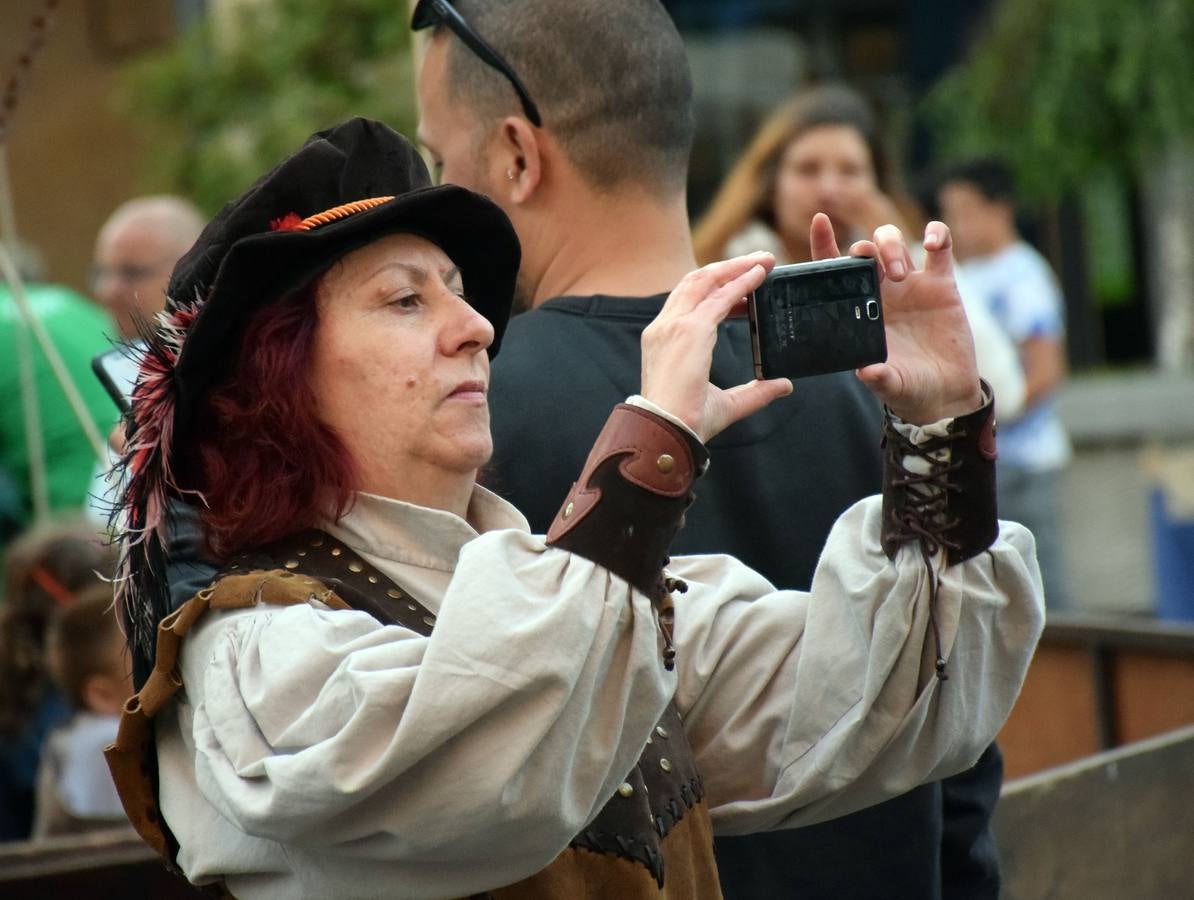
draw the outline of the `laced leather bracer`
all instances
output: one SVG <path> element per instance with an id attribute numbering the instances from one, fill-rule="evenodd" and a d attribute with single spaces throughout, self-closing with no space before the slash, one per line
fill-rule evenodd
<path id="1" fill-rule="evenodd" d="M 989 384 L 981 383 L 986 403 L 977 411 L 953 419 L 945 434 L 916 444 L 899 432 L 888 412 L 883 435 L 884 460 L 883 501 L 881 543 L 885 554 L 893 559 L 904 543 L 916 542 L 929 575 L 931 617 L 937 648 L 936 670 L 940 678 L 947 678 L 936 620 L 938 580 L 934 559 L 944 551 L 945 566 L 961 563 L 988 549 L 998 536 L 995 463 L 996 457 L 994 402 Z"/>

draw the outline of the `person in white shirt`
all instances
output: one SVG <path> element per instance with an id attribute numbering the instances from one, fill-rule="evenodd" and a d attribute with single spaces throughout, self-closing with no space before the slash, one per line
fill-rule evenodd
<path id="1" fill-rule="evenodd" d="M 786 378 L 719 390 L 707 381 L 717 328 L 775 263 L 765 252 L 709 265 L 685 277 L 643 336 L 642 392 L 616 408 L 547 536 L 530 534 L 519 512 L 475 483 L 491 449 L 485 387 L 510 309 L 519 252 L 508 218 L 490 201 L 456 186 L 434 187 L 415 149 L 383 125 L 358 118 L 317 135 L 216 216 L 173 273 L 168 313 L 141 367 L 129 432 L 126 553 L 120 600 L 139 662 L 138 686 L 108 757 L 133 824 L 195 883 L 222 882 L 235 897 L 718 897 L 711 835 L 795 826 L 842 814 L 973 764 L 1010 711 L 1043 623 L 1031 535 L 993 515 L 994 422 L 953 278 L 948 229 L 936 222 L 925 231 L 925 268 L 913 267 L 902 234 L 890 227 L 851 249 L 881 259 L 890 359 L 859 374 L 889 408 L 887 495 L 852 506 L 831 533 L 810 592 L 781 591 L 729 556 L 665 558 L 708 459 L 704 440 L 792 390 Z M 201 524 L 222 568 L 210 586 L 171 613 L 162 570 L 168 496 L 202 495 Z M 839 254 L 827 218 L 816 219 L 811 238 L 820 258 Z M 156 788 L 144 765 L 146 750 L 157 765 Z"/>
<path id="2" fill-rule="evenodd" d="M 1071 445 L 1056 408 L 1057 393 L 1067 374 L 1063 299 L 1055 276 L 1042 254 L 1022 239 L 1016 226 L 1014 184 L 1010 168 L 996 160 L 978 160 L 956 166 L 942 177 L 938 193 L 942 215 L 954 232 L 960 275 L 1015 345 L 1024 374 L 1025 400 L 1020 416 L 1008 416 L 1001 429 L 998 492 L 1000 512 L 1030 528 L 1036 537 L 1047 601 L 1052 610 L 1071 607 L 1065 572 L 1064 545 L 1060 515 L 1062 476 L 1071 456 Z"/>

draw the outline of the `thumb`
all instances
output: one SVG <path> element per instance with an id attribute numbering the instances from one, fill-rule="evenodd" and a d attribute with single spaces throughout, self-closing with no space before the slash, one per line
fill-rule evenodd
<path id="1" fill-rule="evenodd" d="M 856 370 L 856 376 L 884 403 L 890 406 L 893 399 L 898 399 L 900 387 L 900 380 L 898 374 L 894 368 L 886 363 L 876 363 Z"/>
<path id="2" fill-rule="evenodd" d="M 792 380 L 785 378 L 758 381 L 754 381 L 723 391 L 726 415 L 720 430 L 759 411 L 774 401 L 793 392 Z"/>

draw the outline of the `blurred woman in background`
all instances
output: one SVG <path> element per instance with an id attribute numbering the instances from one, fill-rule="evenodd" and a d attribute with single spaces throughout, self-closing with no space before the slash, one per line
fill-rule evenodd
<path id="1" fill-rule="evenodd" d="M 894 224 L 906 235 L 922 232 L 927 219 L 914 201 L 898 189 L 873 110 L 859 93 L 842 85 L 825 85 L 806 90 L 772 113 L 730 172 L 711 205 L 694 229 L 694 247 L 699 264 L 764 249 L 774 254 L 779 265 L 811 260 L 808 236 L 812 217 L 820 211 L 829 215 L 839 248 L 871 235 L 879 225 Z M 1022 408 L 1025 390 L 1023 373 L 1014 345 L 959 277 L 959 287 L 974 337 L 980 373 L 991 383 L 999 399 L 1000 417 L 1014 418 Z"/>
<path id="2" fill-rule="evenodd" d="M 738 248 L 765 249 L 774 253 L 781 264 L 811 260 L 807 234 L 815 212 L 826 212 L 832 221 L 839 246 L 845 247 L 883 224 L 895 224 L 905 232 L 924 223 L 908 213 L 912 202 L 894 192 L 873 112 L 862 97 L 847 87 L 834 85 L 809 89 L 781 107 L 767 120 L 732 170 L 694 233 L 697 260 L 703 264 L 739 252 Z"/>

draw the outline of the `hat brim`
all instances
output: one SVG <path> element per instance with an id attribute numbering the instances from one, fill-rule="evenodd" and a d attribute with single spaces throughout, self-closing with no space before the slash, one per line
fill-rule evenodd
<path id="1" fill-rule="evenodd" d="M 495 336 L 488 355 L 496 356 L 509 317 L 520 258 L 519 241 L 505 213 L 490 200 L 457 186 L 445 185 L 414 190 L 374 208 L 307 231 L 277 231 L 254 234 L 237 241 L 225 255 L 205 298 L 172 297 L 174 303 L 203 299 L 202 308 L 188 332 L 174 372 L 179 392 L 175 420 L 178 425 L 192 421 L 193 412 L 210 384 L 222 376 L 240 350 L 240 340 L 250 318 L 259 309 L 278 300 L 311 281 L 342 257 L 389 234 L 408 233 L 423 237 L 440 247 L 460 270 L 467 301 L 492 324 Z"/>

